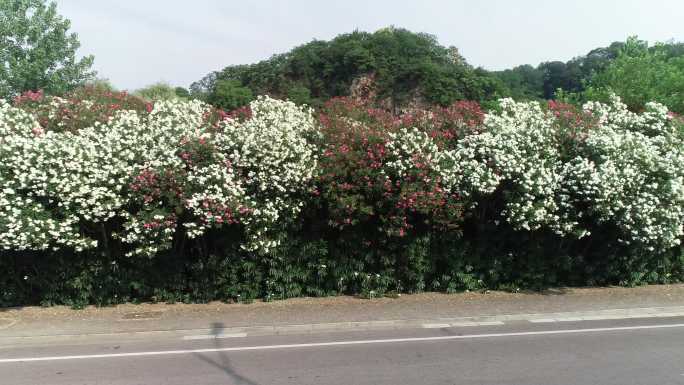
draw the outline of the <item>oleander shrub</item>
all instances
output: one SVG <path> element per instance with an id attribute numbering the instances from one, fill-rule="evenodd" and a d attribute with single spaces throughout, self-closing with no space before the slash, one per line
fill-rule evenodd
<path id="1" fill-rule="evenodd" d="M 548 229 L 562 236 L 580 238 L 591 235 L 593 230 L 611 226 L 616 232 L 616 242 L 651 251 L 668 249 L 679 245 L 683 234 L 682 221 L 684 217 L 684 172 L 680 166 L 684 160 L 684 144 L 679 127 L 681 123 L 672 118 L 664 106 L 654 103 L 647 104 L 645 113 L 636 114 L 629 111 L 616 97 L 611 104 L 587 103 L 582 110 L 574 112 L 557 108 L 545 110 L 536 102 L 516 103 L 509 99 L 502 101 L 503 113 L 487 115 L 484 133 L 467 137 L 460 145 L 461 164 L 471 167 L 466 173 L 480 179 L 467 178 L 463 189 L 486 195 L 501 191 L 503 197 L 501 218 L 517 229 L 529 231 Z"/>
<path id="2" fill-rule="evenodd" d="M 680 121 L 669 114 L 662 105 L 649 104 L 646 111 L 638 115 L 631 112 L 615 97 L 610 104 L 587 103 L 582 110 L 552 102 L 548 109 L 535 102 L 523 103 L 503 99 L 500 113 L 489 113 L 484 123 L 484 132 L 464 139 L 459 145 L 460 164 L 468 169 L 462 191 L 476 195 L 477 205 L 468 224 L 465 237 L 470 245 L 478 249 L 475 254 L 490 256 L 494 274 L 485 279 L 491 282 L 514 283 L 525 286 L 563 282 L 575 284 L 629 284 L 670 280 L 673 275 L 662 271 L 677 269 L 682 260 L 675 257 L 682 238 L 684 205 L 682 164 L 683 146 Z"/>
<path id="3" fill-rule="evenodd" d="M 484 116 L 476 104 L 461 102 L 446 108 L 435 108 L 429 111 L 416 111 L 396 117 L 389 113 L 346 98 L 334 98 L 326 104 L 319 116 L 321 135 L 319 146 L 322 152 L 319 163 L 319 173 L 312 203 L 317 205 L 318 227 L 324 229 L 322 236 L 328 240 L 329 252 L 335 261 L 348 261 L 353 274 L 341 278 L 346 283 L 362 277 L 360 288 L 364 295 L 373 296 L 388 291 L 416 291 L 426 289 L 425 277 L 430 269 L 430 239 L 439 233 L 441 237 L 460 238 L 463 207 L 468 204 L 455 188 L 461 175 L 455 164 L 453 145 L 461 136 L 477 130 Z"/>
<path id="4" fill-rule="evenodd" d="M 485 114 L 476 103 L 465 102 L 395 115 L 351 99 L 335 98 L 317 111 L 263 96 L 237 111 L 224 112 L 197 101 L 167 100 L 151 104 L 125 94 L 83 89 L 63 97 L 47 97 L 38 92 L 24 93 L 11 104 L 0 102 L 0 264 L 0 306 L 31 304 L 105 305 L 131 301 L 181 301 L 185 302 L 270 300 L 299 296 L 357 294 L 366 297 L 430 290 L 451 292 L 492 288 L 515 290 L 560 285 L 668 283 L 684 280 L 684 255 L 681 244 L 684 228 L 684 134 L 682 120 L 661 105 L 651 102 L 642 113 L 632 113 L 615 97 L 607 104 L 591 102 L 579 108 L 556 102 L 545 104 L 502 99 L 496 109 Z"/>
<path id="5" fill-rule="evenodd" d="M 34 116 L 43 130 L 63 132 L 62 131 L 76 132 L 81 129 L 90 127 L 97 123 L 105 123 L 115 114 L 119 111 L 133 110 L 140 114 L 150 110 L 152 105 L 139 97 L 130 95 L 124 91 L 113 91 L 111 88 L 95 84 L 80 87 L 59 97 L 47 96 L 41 91 L 27 91 L 14 98 L 13 102 L 14 106 L 28 112 Z"/>

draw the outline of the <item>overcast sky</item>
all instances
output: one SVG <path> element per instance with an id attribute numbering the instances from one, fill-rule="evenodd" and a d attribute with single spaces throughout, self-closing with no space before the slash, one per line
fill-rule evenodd
<path id="1" fill-rule="evenodd" d="M 576 0 L 556 1 L 534 0 L 414 0 L 353 0 L 335 1 L 313 0 L 243 0 L 239 1 L 225 0 L 57 0 L 59 12 L 72 21 L 72 30 L 78 33 L 82 44 L 80 54 L 92 54 L 100 77 L 109 79 L 119 89 L 134 89 L 159 81 L 185 86 L 211 72 L 232 64 L 253 63 L 315 39 L 330 39 L 339 34 L 357 29 L 371 32 L 390 25 L 435 35 L 443 46 L 456 45 L 470 64 L 494 70 L 527 63 L 535 65 L 545 60 L 566 60 L 634 34 L 648 41 L 684 40 L 684 0 Z"/>

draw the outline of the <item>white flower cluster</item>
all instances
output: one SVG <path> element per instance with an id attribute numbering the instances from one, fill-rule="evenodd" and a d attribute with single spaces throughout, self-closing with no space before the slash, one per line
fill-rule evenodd
<path id="1" fill-rule="evenodd" d="M 389 140 L 387 144 L 387 149 L 392 158 L 385 164 L 385 173 L 400 178 L 404 178 L 419 169 L 429 170 L 435 173 L 443 187 L 450 189 L 456 186 L 460 181 L 461 175 L 457 164 L 455 151 L 446 149 L 440 149 L 434 141 L 427 133 L 416 128 L 403 128 L 398 131 L 389 134 Z M 431 180 L 425 180 L 428 184 Z"/>
<path id="2" fill-rule="evenodd" d="M 66 247 L 80 250 L 97 246 L 96 240 L 108 224 L 115 224 L 113 236 L 134 246 L 133 254 L 153 255 L 170 244 L 177 225 L 183 225 L 191 238 L 200 235 L 210 227 L 236 221 L 244 224 L 250 240 L 244 247 L 263 250 L 275 244 L 267 236 L 270 228 L 297 212 L 302 204 L 298 194 L 304 191 L 316 168 L 316 151 L 307 139 L 315 130 L 311 113 L 291 103 L 263 97 L 251 103 L 253 118 L 243 122 L 228 120 L 212 125 L 206 121 L 212 109 L 201 102 L 162 101 L 145 117 L 133 111 L 121 111 L 104 124 L 97 123 L 76 133 L 42 131 L 34 117 L 0 100 L 0 250 L 42 250 Z M 195 143 L 197 148 L 186 149 L 188 143 Z"/>
<path id="3" fill-rule="evenodd" d="M 135 144 L 119 131 L 98 126 L 85 129 L 77 135 L 38 130 L 39 126 L 28 114 L 2 103 L 0 107 L 0 123 L 3 132 L 0 141 L 0 183 L 4 186 L 0 190 L 0 247 L 4 249 L 34 249 L 43 250 L 53 247 L 71 247 L 77 250 L 96 246 L 97 242 L 84 234 L 89 231 L 100 231 L 96 228 L 83 228 L 84 224 L 94 225 L 122 215 L 122 207 L 128 202 L 123 193 L 128 183 L 134 159 Z"/>
<path id="4" fill-rule="evenodd" d="M 572 225 L 561 220 L 559 209 L 563 167 L 554 133 L 554 119 L 552 114 L 545 112 L 537 102 L 519 103 L 509 99 L 502 99 L 501 104 L 503 113 L 486 114 L 484 133 L 465 137 L 459 144 L 458 152 L 459 164 L 464 168 L 466 192 L 492 193 L 504 180 L 511 184 L 505 202 L 504 217 L 517 228 L 528 230 L 535 230 L 547 225 L 562 233 L 571 229 Z"/>
<path id="5" fill-rule="evenodd" d="M 584 106 L 584 110 L 600 118 L 601 123 L 597 129 L 589 133 L 584 150 L 585 161 L 577 166 L 576 174 L 583 174 L 584 178 L 577 178 L 576 191 L 581 192 L 589 203 L 589 212 L 597 216 L 599 221 L 616 225 L 625 234 L 621 241 L 627 243 L 638 242 L 652 249 L 672 247 L 679 244 L 684 234 L 684 149 L 684 141 L 676 123 L 668 114 L 667 108 L 657 103 L 648 103 L 645 112 L 638 114 L 628 111 L 626 106 L 615 97 L 610 106 L 591 102 Z"/>
<path id="6" fill-rule="evenodd" d="M 575 147 L 569 153 L 562 140 L 567 138 L 567 128 L 550 112 L 543 109 L 537 102 L 517 103 L 510 99 L 501 100 L 502 112 L 486 115 L 484 132 L 464 138 L 458 145 L 458 164 L 465 170 L 461 189 L 466 193 L 477 192 L 488 195 L 499 188 L 504 191 L 505 209 L 502 216 L 517 229 L 532 230 L 547 227 L 562 235 L 572 234 L 581 237 L 589 234 L 588 222 L 609 223 L 621 230 L 621 241 L 638 243 L 651 249 L 672 247 L 681 241 L 684 222 L 684 168 L 684 144 L 676 126 L 663 105 L 651 103 L 641 115 L 630 111 L 615 97 L 610 104 L 590 103 L 584 106 L 584 113 L 595 117 L 595 126 L 585 132 L 583 138 L 575 137 Z"/>
<path id="7" fill-rule="evenodd" d="M 252 215 L 244 220 L 250 241 L 245 247 L 251 250 L 265 251 L 277 244 L 277 239 L 269 235 L 276 225 L 283 224 L 297 215 L 303 205 L 302 194 L 307 188 L 317 169 L 318 150 L 311 139 L 318 134 L 311 110 L 305 107 L 299 107 L 292 102 L 275 100 L 266 96 L 262 96 L 250 104 L 252 118 L 243 122 L 228 121 L 222 127 L 222 131 L 216 138 L 216 145 L 220 153 L 226 154 L 227 159 L 243 178 L 242 184 L 253 208 Z"/>

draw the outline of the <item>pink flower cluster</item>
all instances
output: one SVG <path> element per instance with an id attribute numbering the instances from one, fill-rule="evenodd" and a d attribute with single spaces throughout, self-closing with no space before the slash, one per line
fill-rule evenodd
<path id="1" fill-rule="evenodd" d="M 28 90 L 17 96 L 13 100 L 16 105 L 29 102 L 39 102 L 43 100 L 44 94 L 43 90 L 32 91 Z"/>
<path id="2" fill-rule="evenodd" d="M 478 129 L 484 118 L 484 114 L 476 103 L 460 102 L 452 106 L 424 111 L 419 110 L 396 117 L 385 111 L 368 107 L 357 101 L 344 98 L 337 98 L 328 102 L 318 118 L 324 138 L 321 143 L 324 150 L 320 162 L 321 171 L 318 178 L 320 196 L 325 202 L 332 225 L 340 229 L 364 223 L 382 223 L 387 233 L 401 237 L 406 235 L 419 223 L 428 222 L 435 226 L 454 228 L 460 221 L 460 197 L 446 191 L 443 187 L 438 173 L 432 169 L 430 161 L 417 154 L 410 155 L 411 171 L 400 179 L 387 174 L 386 167 L 395 155 L 389 153 L 388 144 L 392 139 L 390 134 L 404 127 L 415 127 L 427 133 L 441 146 L 447 146 L 467 132 Z"/>

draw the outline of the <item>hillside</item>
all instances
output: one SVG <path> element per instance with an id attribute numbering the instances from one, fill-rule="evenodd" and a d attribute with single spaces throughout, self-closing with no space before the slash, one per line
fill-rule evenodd
<path id="1" fill-rule="evenodd" d="M 255 95 L 265 94 L 313 105 L 318 105 L 334 96 L 352 96 L 366 98 L 389 110 L 397 110 L 414 105 L 431 104 L 447 105 L 463 99 L 482 101 L 490 100 L 503 95 L 502 82 L 487 71 L 470 66 L 455 47 L 442 47 L 433 36 L 397 28 L 385 28 L 372 33 L 358 31 L 341 35 L 329 41 L 314 40 L 283 54 L 279 54 L 255 64 L 229 66 L 220 71 L 211 73 L 191 86 L 193 95 L 224 108 L 233 108 L 246 103 Z"/>

